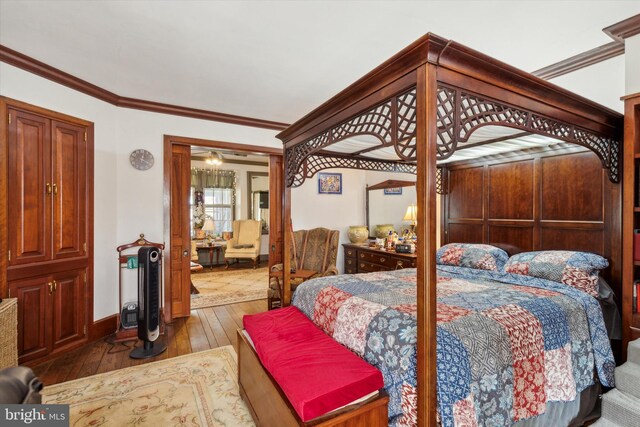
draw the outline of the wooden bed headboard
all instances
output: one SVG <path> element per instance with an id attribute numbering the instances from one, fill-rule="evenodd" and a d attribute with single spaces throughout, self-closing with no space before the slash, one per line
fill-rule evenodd
<path id="1" fill-rule="evenodd" d="M 469 243 L 485 243 L 500 247 L 512 255 L 519 252 L 542 250 L 576 250 L 596 253 L 608 259 L 611 265 L 603 275 L 619 297 L 621 278 L 621 190 L 619 185 L 611 183 L 597 156 L 591 152 L 575 147 L 560 146 L 553 148 L 495 156 L 448 164 L 445 170 L 446 193 L 442 200 L 442 243 L 464 242 Z"/>

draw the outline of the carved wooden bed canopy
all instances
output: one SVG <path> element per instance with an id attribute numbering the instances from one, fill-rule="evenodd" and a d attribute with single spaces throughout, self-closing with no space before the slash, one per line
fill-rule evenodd
<path id="1" fill-rule="evenodd" d="M 435 97 L 436 119 L 436 158 L 438 162 L 448 159 L 458 150 L 492 143 L 527 134 L 543 135 L 560 141 L 581 145 L 596 153 L 613 182 L 620 182 L 620 131 L 618 114 L 549 83 L 453 42 L 428 34 L 277 136 L 285 142 L 286 162 L 286 186 L 296 187 L 319 171 L 328 168 L 348 168 L 395 172 L 416 173 L 416 140 L 418 100 L 416 68 L 425 63 L 436 64 L 438 74 Z M 480 127 L 497 125 L 516 129 L 518 133 L 500 138 L 490 138 L 470 143 L 470 136 Z M 339 142 L 351 140 L 361 144 L 339 146 Z M 500 87 L 512 93 L 507 97 L 495 90 Z M 367 142 L 355 138 L 368 136 Z M 355 99 L 361 92 L 360 101 L 356 104 Z"/>
<path id="2" fill-rule="evenodd" d="M 552 84 L 457 43 L 432 34 L 427 34 L 277 135 L 284 143 L 285 181 L 284 207 L 285 231 L 291 228 L 291 188 L 299 186 L 318 171 L 329 168 L 349 168 L 417 174 L 416 191 L 418 206 L 418 240 L 420 244 L 417 261 L 418 385 L 418 426 L 435 425 L 436 401 L 436 265 L 436 187 L 442 191 L 440 166 L 461 150 L 530 135 L 541 135 L 555 143 L 564 142 L 586 147 L 597 155 L 612 182 L 619 183 L 622 130 L 622 115 Z M 474 140 L 474 132 L 493 126 L 513 129 L 511 134 Z M 284 255 L 284 283 L 288 283 L 290 235 L 285 232 Z M 291 290 L 285 286 L 284 304 L 290 303 Z"/>

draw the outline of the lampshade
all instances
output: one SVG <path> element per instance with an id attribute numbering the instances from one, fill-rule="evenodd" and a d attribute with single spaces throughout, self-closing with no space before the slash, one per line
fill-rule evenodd
<path id="1" fill-rule="evenodd" d="M 417 206 L 413 203 L 409 205 L 403 218 L 403 221 L 407 221 L 413 223 L 411 224 L 415 224 L 417 220 Z"/>
<path id="2" fill-rule="evenodd" d="M 202 230 L 206 232 L 210 232 L 214 231 L 214 223 L 212 219 L 211 218 L 207 218 L 204 223 Z"/>

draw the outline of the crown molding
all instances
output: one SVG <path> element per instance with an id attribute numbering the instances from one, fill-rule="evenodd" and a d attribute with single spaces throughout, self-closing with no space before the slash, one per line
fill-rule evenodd
<path id="1" fill-rule="evenodd" d="M 605 34 L 611 37 L 614 41 L 571 57 L 535 71 L 531 73 L 543 79 L 548 80 L 612 58 L 621 55 L 625 53 L 624 39 L 640 34 L 640 13 L 627 19 L 607 27 L 602 30 Z"/>
<path id="2" fill-rule="evenodd" d="M 640 34 L 640 13 L 627 19 L 607 27 L 603 29 L 606 34 L 615 40 L 619 42 L 624 42 L 624 40 L 635 35 Z"/>
<path id="3" fill-rule="evenodd" d="M 545 80 L 549 80 L 595 64 L 623 54 L 625 50 L 624 42 L 614 41 L 571 57 L 548 66 L 532 72 L 532 74 Z"/>
<path id="4" fill-rule="evenodd" d="M 121 96 L 28 56 L 0 44 L 0 61 L 40 76 L 52 81 L 119 107 L 187 117 L 253 127 L 275 130 L 283 130 L 289 125 L 284 123 L 248 117 L 228 114 L 207 110 L 198 109 Z"/>

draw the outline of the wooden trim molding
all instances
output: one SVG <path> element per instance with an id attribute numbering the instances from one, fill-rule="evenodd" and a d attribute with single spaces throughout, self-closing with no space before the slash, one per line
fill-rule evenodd
<path id="1" fill-rule="evenodd" d="M 640 92 L 638 92 L 636 93 L 631 94 L 621 97 L 620 99 L 624 101 L 640 97 Z"/>
<path id="2" fill-rule="evenodd" d="M 624 40 L 635 35 L 640 34 L 640 13 L 627 19 L 607 27 L 601 30 L 615 41 L 609 43 L 584 52 L 535 71 L 532 74 L 545 80 L 552 79 L 615 57 L 625 53 L 625 47 Z"/>
<path id="3" fill-rule="evenodd" d="M 603 29 L 606 34 L 615 40 L 619 42 L 624 42 L 624 40 L 635 35 L 640 34 L 640 14 L 638 14 L 629 18 L 607 27 Z"/>
<path id="4" fill-rule="evenodd" d="M 284 130 L 289 124 L 279 122 L 260 119 L 180 106 L 121 96 L 28 56 L 0 44 L 0 61 L 32 73 L 62 85 L 122 108 L 128 108 L 164 114 L 168 114 L 245 126 L 276 130 Z"/>
<path id="5" fill-rule="evenodd" d="M 164 135 L 173 143 L 181 143 L 187 145 L 202 147 L 209 147 L 215 149 L 226 149 L 234 151 L 243 152 L 249 154 L 268 154 L 283 155 L 283 150 L 280 148 L 276 148 L 246 144 L 242 144 L 223 141 L 211 140 L 169 135 Z"/>
<path id="6" fill-rule="evenodd" d="M 117 329 L 118 314 L 113 314 L 113 315 L 103 318 L 93 322 L 90 327 L 89 332 L 88 338 L 89 342 L 93 342 L 110 335 L 114 333 Z"/>
<path id="7" fill-rule="evenodd" d="M 623 42 L 614 41 L 568 58 L 535 71 L 531 73 L 540 78 L 547 80 L 555 78 L 578 70 L 621 55 L 625 53 L 625 46 Z"/>
<path id="8" fill-rule="evenodd" d="M 7 270 L 8 262 L 8 208 L 7 204 L 8 196 L 8 116 L 7 99 L 0 97 L 0 192 L 0 285 L 0 299 L 8 296 Z"/>

